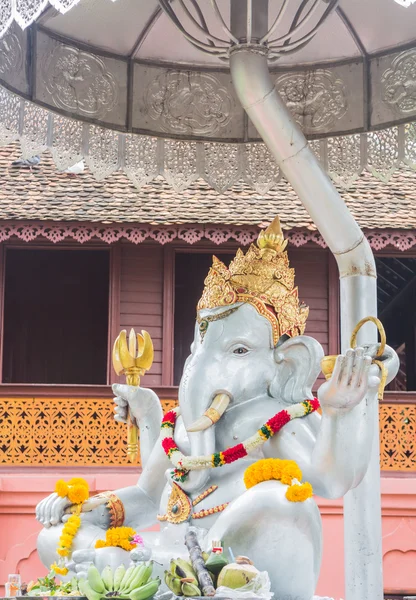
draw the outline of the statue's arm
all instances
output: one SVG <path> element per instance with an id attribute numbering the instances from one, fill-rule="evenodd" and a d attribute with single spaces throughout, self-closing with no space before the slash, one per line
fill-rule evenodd
<path id="1" fill-rule="evenodd" d="M 156 523 L 156 517 L 159 511 L 159 505 L 163 490 L 166 484 L 165 472 L 171 465 L 164 452 L 161 444 L 156 444 L 152 451 L 146 466 L 140 476 L 136 485 L 117 490 L 113 493 L 123 502 L 125 517 L 125 524 L 139 531 Z"/>
<path id="2" fill-rule="evenodd" d="M 379 382 L 377 365 L 371 366 L 371 358 L 365 355 L 362 349 L 348 351 L 345 356 L 338 357 L 331 379 L 322 385 L 318 393 L 322 409 L 322 416 L 315 413 L 301 419 L 297 419 L 287 424 L 271 443 L 275 456 L 296 460 L 303 472 L 303 479 L 311 483 L 317 495 L 328 498 L 339 498 L 360 483 L 366 472 L 370 458 L 375 429 L 378 425 L 378 413 L 377 390 Z"/>
<path id="3" fill-rule="evenodd" d="M 113 391 L 115 395 L 114 401 L 116 405 L 115 410 L 115 420 L 125 424 L 129 410 L 134 422 L 139 426 L 140 440 L 140 447 L 141 463 L 143 468 L 146 466 L 160 434 L 160 427 L 163 416 L 163 412 L 159 398 L 154 391 L 150 389 L 118 384 L 113 384 Z"/>

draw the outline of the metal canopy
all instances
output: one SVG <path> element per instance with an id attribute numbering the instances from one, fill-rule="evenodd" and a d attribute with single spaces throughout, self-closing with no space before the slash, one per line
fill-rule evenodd
<path id="1" fill-rule="evenodd" d="M 0 0 L 0 86 L 0 143 L 20 138 L 25 156 L 51 148 L 57 167 L 65 168 L 85 157 L 99 179 L 122 167 L 138 187 L 162 173 L 179 191 L 201 176 L 221 192 L 243 176 L 258 192 L 266 192 L 281 176 L 263 145 L 255 143 L 261 138 L 243 111 L 231 81 L 226 53 L 201 52 L 202 46 L 221 45 L 229 25 L 231 0 L 159 0 L 51 0 L 52 7 L 46 0 Z M 301 27 L 295 11 L 310 1 L 262 0 L 268 11 L 268 26 L 274 31 L 267 43 L 280 38 L 282 52 L 270 53 L 270 69 L 278 91 L 308 138 L 314 140 L 313 149 L 334 179 L 347 187 L 365 167 L 386 180 L 402 162 L 416 167 L 416 136 L 414 126 L 404 126 L 416 118 L 416 4 L 406 9 L 393 0 L 341 0 L 319 26 L 319 19 L 335 0 L 310 0 L 312 11 Z M 199 38 L 199 46 L 188 42 L 160 5 L 172 6 L 180 22 L 187 24 L 190 35 Z M 201 13 L 212 38 L 200 31 Z M 224 157 L 229 156 L 228 174 L 220 173 Z M 212 4 L 221 8 L 221 19 L 215 17 Z M 137 135 L 118 135 L 113 132 L 130 132 Z M 274 27 L 283 5 L 285 10 Z"/>

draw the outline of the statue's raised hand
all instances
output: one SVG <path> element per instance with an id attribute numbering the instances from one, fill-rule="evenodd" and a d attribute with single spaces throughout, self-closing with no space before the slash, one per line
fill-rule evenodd
<path id="1" fill-rule="evenodd" d="M 139 425 L 143 420 L 156 411 L 156 413 L 161 412 L 160 402 L 158 396 L 151 389 L 119 384 L 114 384 L 112 388 L 115 395 L 114 401 L 115 405 L 115 420 L 121 422 L 126 422 L 129 410 L 134 424 Z"/>
<path id="2" fill-rule="evenodd" d="M 372 357 L 364 352 L 364 348 L 357 348 L 355 349 L 350 349 L 343 355 L 338 355 L 331 378 L 321 386 L 318 392 L 318 398 L 323 409 L 336 410 L 351 410 L 363 400 L 369 390 L 376 390 L 381 382 L 377 375 L 380 369 L 375 365 L 371 365 L 372 361 Z"/>
<path id="3" fill-rule="evenodd" d="M 160 434 L 160 426 L 163 416 L 163 411 L 158 396 L 150 389 L 126 385 L 114 384 L 112 388 L 115 395 L 115 420 L 123 423 L 127 421 L 128 412 L 134 425 L 138 425 L 140 429 L 140 450 L 142 467 L 144 468 Z"/>

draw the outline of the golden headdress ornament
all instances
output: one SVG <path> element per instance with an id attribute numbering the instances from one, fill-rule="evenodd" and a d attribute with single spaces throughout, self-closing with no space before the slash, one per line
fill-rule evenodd
<path id="1" fill-rule="evenodd" d="M 298 288 L 294 286 L 294 269 L 289 267 L 289 259 L 285 250 L 287 243 L 284 239 L 278 216 L 276 217 L 268 228 L 260 232 L 256 245 L 252 243 L 246 254 L 239 250 L 228 268 L 214 256 L 212 266 L 205 280 L 205 287 L 196 310 L 209 309 L 244 302 L 253 305 L 260 314 L 268 319 L 272 327 L 274 345 L 276 345 L 280 337 L 285 334 L 291 337 L 303 334 L 310 309 L 298 301 Z"/>

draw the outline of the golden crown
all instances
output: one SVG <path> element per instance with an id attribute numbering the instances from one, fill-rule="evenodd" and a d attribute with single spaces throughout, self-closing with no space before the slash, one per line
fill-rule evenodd
<path id="1" fill-rule="evenodd" d="M 231 305 L 238 302 L 244 302 L 253 305 L 261 315 L 268 319 L 272 327 L 274 344 L 276 345 L 280 337 L 285 334 L 291 337 L 303 334 L 310 309 L 298 300 L 298 288 L 294 286 L 294 269 L 289 267 L 289 259 L 285 250 L 287 243 L 284 239 L 278 216 L 267 229 L 260 232 L 256 245 L 252 244 L 245 255 L 240 248 L 228 268 L 214 256 L 212 266 L 205 280 L 205 287 L 196 309 L 199 310 Z"/>

